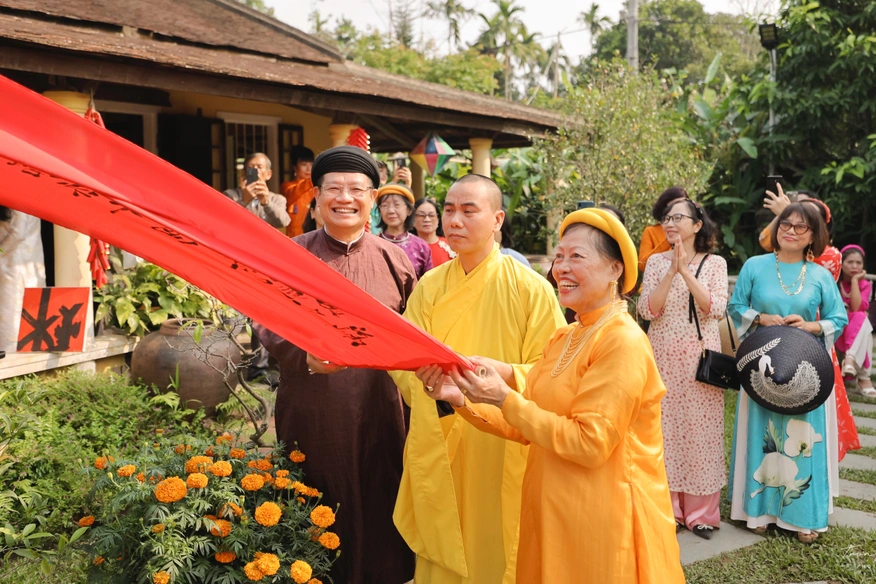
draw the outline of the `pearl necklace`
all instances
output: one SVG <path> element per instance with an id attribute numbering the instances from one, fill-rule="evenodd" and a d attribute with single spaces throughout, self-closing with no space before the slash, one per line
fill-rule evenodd
<path id="1" fill-rule="evenodd" d="M 559 376 L 577 356 L 586 344 L 595 333 L 613 317 L 628 312 L 628 308 L 625 301 L 620 300 L 612 303 L 604 311 L 597 321 L 591 326 L 586 328 L 579 323 L 575 329 L 568 335 L 565 345 L 563 353 L 557 361 L 550 375 L 555 378 Z M 580 329 L 585 331 L 576 338 L 575 335 Z"/>
<path id="2" fill-rule="evenodd" d="M 775 253 L 776 269 L 780 285 L 783 291 L 786 295 L 793 296 L 799 294 L 803 289 L 805 282 L 805 278 L 807 270 L 807 263 L 804 258 L 803 266 L 796 280 L 787 288 L 783 282 L 778 258 L 778 253 Z M 792 292 L 790 291 L 795 285 L 796 287 L 799 281 L 799 285 L 796 291 Z"/>

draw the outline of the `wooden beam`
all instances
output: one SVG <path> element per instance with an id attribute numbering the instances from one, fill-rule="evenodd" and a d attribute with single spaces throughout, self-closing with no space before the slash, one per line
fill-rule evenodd
<path id="1" fill-rule="evenodd" d="M 293 107 L 331 109 L 363 115 L 424 122 L 436 126 L 444 125 L 472 130 L 473 135 L 485 131 L 502 133 L 525 137 L 541 134 L 546 128 L 540 125 L 417 106 L 385 99 L 321 91 L 303 86 L 299 87 L 154 65 L 150 63 L 113 59 L 104 56 L 30 47 L 0 39 L 0 68 L 56 75 L 62 75 L 153 88 L 201 93 L 247 100 L 285 104 Z"/>
<path id="2" fill-rule="evenodd" d="M 417 141 L 401 131 L 388 122 L 377 117 L 368 115 L 359 116 L 361 123 L 372 126 L 381 132 L 386 136 L 396 141 L 404 149 L 409 151 L 416 146 Z"/>

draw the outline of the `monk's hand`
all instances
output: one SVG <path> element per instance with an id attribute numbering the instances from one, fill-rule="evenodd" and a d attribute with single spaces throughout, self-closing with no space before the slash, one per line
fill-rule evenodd
<path id="1" fill-rule="evenodd" d="M 455 367 L 449 374 L 464 396 L 474 403 L 485 403 L 501 408 L 508 394 L 511 390 L 498 373 L 490 364 L 472 359 L 472 363 L 478 368 L 478 372 L 467 370 L 461 372 Z"/>
<path id="2" fill-rule="evenodd" d="M 328 361 L 319 359 L 313 355 L 308 353 L 306 357 L 306 363 L 308 367 L 308 371 L 311 375 L 316 374 L 324 374 L 326 375 L 335 373 L 347 369 L 347 367 L 334 364 Z"/>
<path id="3" fill-rule="evenodd" d="M 483 365 L 488 365 L 492 368 L 495 369 L 498 374 L 506 384 L 511 385 L 514 381 L 514 373 L 511 365 L 494 359 L 478 356 L 473 356 L 470 358 L 473 363 L 476 362 Z"/>

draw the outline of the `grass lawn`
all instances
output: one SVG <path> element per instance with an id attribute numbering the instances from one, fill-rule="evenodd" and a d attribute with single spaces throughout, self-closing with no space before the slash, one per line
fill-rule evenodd
<path id="1" fill-rule="evenodd" d="M 794 582 L 822 581 L 861 584 L 876 583 L 876 532 L 840 527 L 832 527 L 811 545 L 800 544 L 793 536 L 774 528 L 769 530 L 764 542 L 733 552 L 686 566 L 685 573 L 689 584 L 782 584 Z M 729 463 L 736 404 L 738 393 L 728 390 L 725 394 L 725 453 Z M 876 503 L 843 496 L 834 501 L 837 506 L 876 514 Z M 842 469 L 839 474 L 843 479 L 876 485 L 876 471 L 862 471 Z M 725 488 L 722 495 L 721 514 L 724 521 L 745 528 L 742 524 L 730 520 Z M 876 404 L 876 399 L 850 394 L 850 399 L 855 402 Z M 876 448 L 866 448 L 856 453 L 876 458 Z M 876 435 L 876 431 L 862 433 Z"/>

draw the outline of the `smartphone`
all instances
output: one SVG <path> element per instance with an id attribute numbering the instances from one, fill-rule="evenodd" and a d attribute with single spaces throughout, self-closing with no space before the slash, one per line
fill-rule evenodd
<path id="1" fill-rule="evenodd" d="M 258 168 L 248 167 L 246 170 L 246 184 L 249 185 L 259 180 Z"/>
<path id="2" fill-rule="evenodd" d="M 779 193 L 777 185 L 782 183 L 783 177 L 780 175 L 771 175 L 767 176 L 766 183 L 766 190 L 778 195 Z"/>
<path id="3" fill-rule="evenodd" d="M 576 207 L 578 210 L 587 208 L 591 208 L 595 207 L 595 203 L 591 201 L 582 200 L 577 202 L 577 207 Z"/>
<path id="4" fill-rule="evenodd" d="M 407 165 L 407 160 L 406 158 L 402 158 L 398 160 L 397 164 L 397 168 L 405 168 Z"/>

